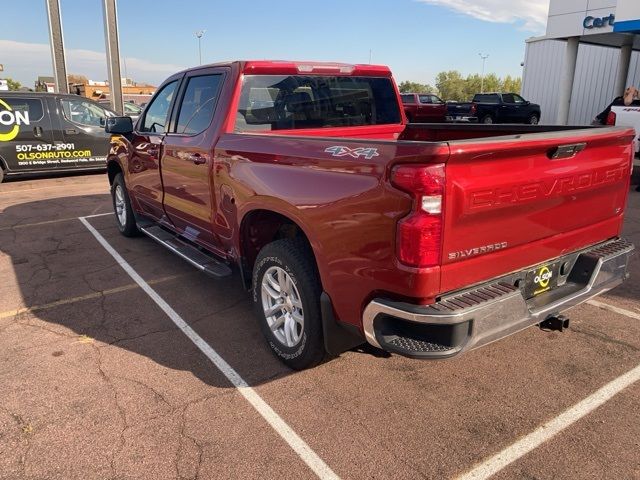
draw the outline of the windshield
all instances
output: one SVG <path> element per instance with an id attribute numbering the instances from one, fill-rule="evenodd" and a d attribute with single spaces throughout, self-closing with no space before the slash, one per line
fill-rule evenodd
<path id="1" fill-rule="evenodd" d="M 236 121 L 235 132 L 282 130 L 291 129 L 398 124 L 401 119 L 396 91 L 390 78 L 333 76 L 309 76 L 297 75 L 285 76 L 263 75 L 249 75 L 244 78 Z"/>

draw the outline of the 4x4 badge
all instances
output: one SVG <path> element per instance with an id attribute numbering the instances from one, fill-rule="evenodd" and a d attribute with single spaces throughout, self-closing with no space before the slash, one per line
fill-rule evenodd
<path id="1" fill-rule="evenodd" d="M 340 157 L 349 156 L 354 158 L 358 158 L 362 156 L 369 160 L 375 157 L 379 156 L 377 148 L 366 147 L 352 148 L 341 146 L 332 146 L 325 149 L 325 153 L 331 153 L 335 157 Z"/>

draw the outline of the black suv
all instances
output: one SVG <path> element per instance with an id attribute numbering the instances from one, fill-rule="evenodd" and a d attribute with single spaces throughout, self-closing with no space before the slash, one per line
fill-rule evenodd
<path id="1" fill-rule="evenodd" d="M 103 131 L 106 117 L 115 115 L 112 111 L 89 99 L 75 95 L 47 93 L 15 92 L 0 92 L 0 182 L 7 176 L 30 173 L 42 173 L 56 171 L 64 171 L 102 169 L 106 168 L 106 157 L 109 147 L 109 135 Z"/>

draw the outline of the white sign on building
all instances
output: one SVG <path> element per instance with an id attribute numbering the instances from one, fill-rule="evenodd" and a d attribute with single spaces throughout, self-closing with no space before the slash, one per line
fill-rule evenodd
<path id="1" fill-rule="evenodd" d="M 525 58 L 522 93 L 525 98 L 541 105 L 542 113 L 541 123 L 586 125 L 631 83 L 640 87 L 640 0 L 551 0 L 545 36 L 527 40 Z"/>

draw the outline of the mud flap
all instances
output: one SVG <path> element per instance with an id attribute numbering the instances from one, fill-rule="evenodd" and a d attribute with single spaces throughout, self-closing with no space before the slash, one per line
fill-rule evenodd
<path id="1" fill-rule="evenodd" d="M 334 316 L 332 303 L 330 298 L 324 291 L 320 298 L 322 319 L 324 342 L 326 351 L 332 356 L 338 356 L 342 353 L 355 347 L 365 343 L 365 339 L 356 326 L 338 322 Z"/>

